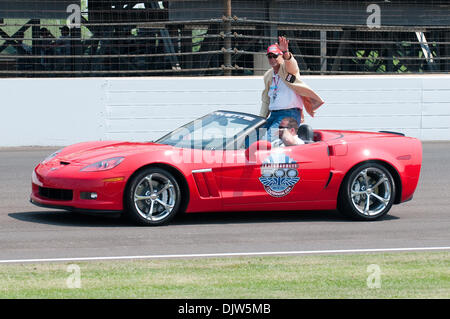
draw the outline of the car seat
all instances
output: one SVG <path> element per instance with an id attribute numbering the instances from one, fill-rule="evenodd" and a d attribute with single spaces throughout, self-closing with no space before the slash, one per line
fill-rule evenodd
<path id="1" fill-rule="evenodd" d="M 314 132 L 311 126 L 307 124 L 301 124 L 297 132 L 298 137 L 305 142 L 305 144 L 313 143 L 314 141 Z"/>

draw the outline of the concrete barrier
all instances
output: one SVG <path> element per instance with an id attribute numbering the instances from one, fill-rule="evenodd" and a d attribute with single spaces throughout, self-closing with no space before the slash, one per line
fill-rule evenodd
<path id="1" fill-rule="evenodd" d="M 258 114 L 263 85 L 262 76 L 249 77 L 152 77 L 130 78 L 69 78 L 35 79 L 0 79 L 1 113 L 0 119 L 0 146 L 62 146 L 82 141 L 111 139 L 118 140 L 147 141 L 155 139 L 185 123 L 217 109 L 232 110 Z M 398 131 L 424 140 L 450 140 L 450 75 L 398 76 L 306 76 L 302 79 L 320 94 L 326 102 L 318 111 L 314 118 L 306 116 L 304 120 L 315 128 L 377 131 L 382 130 Z"/>

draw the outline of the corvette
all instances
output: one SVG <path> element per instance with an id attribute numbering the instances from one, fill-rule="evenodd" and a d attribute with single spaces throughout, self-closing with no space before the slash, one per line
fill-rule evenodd
<path id="1" fill-rule="evenodd" d="M 72 145 L 53 153 L 36 166 L 32 173 L 32 190 L 30 200 L 35 205 L 72 211 L 106 213 L 120 213 L 135 223 L 145 225 L 160 225 L 168 223 L 177 213 L 213 212 L 222 211 L 271 211 L 336 210 L 348 217 L 359 220 L 376 220 L 386 215 L 393 205 L 411 200 L 419 180 L 422 158 L 422 145 L 420 140 L 393 132 L 371 132 L 328 130 L 315 130 L 304 124 L 300 126 L 298 134 L 305 144 L 286 147 L 273 147 L 264 137 L 265 118 L 245 113 L 225 111 L 215 111 L 175 130 L 154 142 L 131 142 L 109 141 L 85 142 Z"/>

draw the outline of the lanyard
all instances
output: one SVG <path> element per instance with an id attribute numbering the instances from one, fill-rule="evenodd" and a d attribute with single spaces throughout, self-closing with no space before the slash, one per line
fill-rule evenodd
<path id="1" fill-rule="evenodd" d="M 277 96 L 278 86 L 279 80 L 280 82 L 280 78 L 277 74 L 276 76 L 273 76 L 273 81 L 272 81 L 275 85 L 273 87 L 273 94 L 272 96 L 274 102 Z"/>
<path id="2" fill-rule="evenodd" d="M 274 87 L 273 85 L 274 92 L 275 94 L 278 89 L 278 84 L 280 80 L 280 77 L 278 75 L 274 75 L 273 78 L 273 82 L 275 85 Z"/>

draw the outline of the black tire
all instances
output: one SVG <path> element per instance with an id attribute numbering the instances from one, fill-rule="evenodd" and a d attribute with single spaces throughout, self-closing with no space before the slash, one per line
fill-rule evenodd
<path id="1" fill-rule="evenodd" d="M 372 221 L 379 219 L 388 213 L 392 206 L 395 198 L 395 183 L 392 175 L 386 167 L 378 163 L 370 162 L 358 166 L 351 170 L 344 179 L 340 189 L 338 200 L 338 208 L 339 212 L 346 216 L 356 220 Z"/>
<path id="2" fill-rule="evenodd" d="M 179 212 L 181 201 L 181 191 L 178 183 L 171 173 L 163 169 L 154 167 L 150 167 L 142 170 L 134 176 L 127 187 L 125 197 L 125 206 L 124 217 L 136 224 L 148 226 L 157 226 L 166 224 Z"/>

